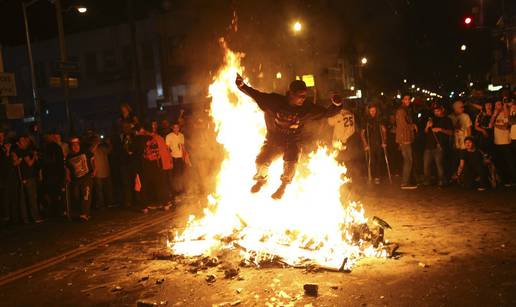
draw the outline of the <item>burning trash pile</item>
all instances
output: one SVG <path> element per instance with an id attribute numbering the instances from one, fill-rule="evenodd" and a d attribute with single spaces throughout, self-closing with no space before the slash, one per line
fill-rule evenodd
<path id="1" fill-rule="evenodd" d="M 390 257 L 394 252 L 398 244 L 388 243 L 384 238 L 384 230 L 391 227 L 376 216 L 369 224 L 361 204 L 354 201 L 342 201 L 341 188 L 348 180 L 344 175 L 347 169 L 335 160 L 335 153 L 324 147 L 320 147 L 299 163 L 297 174 L 281 200 L 273 200 L 270 196 L 279 184 L 283 161 L 277 160 L 270 166 L 269 181 L 258 194 L 249 193 L 255 171 L 255 157 L 264 140 L 266 130 L 263 113 L 254 101 L 237 89 L 234 81 L 236 74 L 244 72 L 241 62 L 244 54 L 232 52 L 221 39 L 221 44 L 225 51 L 225 60 L 209 89 L 212 98 L 211 115 L 217 134 L 217 141 L 225 148 L 225 157 L 218 174 L 215 192 L 208 197 L 203 217 L 191 216 L 184 229 L 167 242 L 172 254 L 184 257 L 196 263 L 207 262 L 207 266 L 218 265 L 221 255 L 233 251 L 238 252 L 239 264 L 259 267 L 272 264 L 296 267 L 315 268 L 344 271 L 350 270 L 357 261 L 365 257 Z"/>

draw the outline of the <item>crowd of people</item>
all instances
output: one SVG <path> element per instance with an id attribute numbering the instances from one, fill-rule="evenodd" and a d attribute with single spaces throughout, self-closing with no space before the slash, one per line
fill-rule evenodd
<path id="1" fill-rule="evenodd" d="M 14 135 L 11 131 L 0 130 L 0 214 L 4 223 L 38 223 L 46 219 L 64 217 L 84 221 L 90 220 L 92 209 L 100 211 L 113 206 L 134 208 L 145 213 L 156 208 L 167 210 L 187 194 L 208 194 L 213 188 L 218 162 L 224 153 L 215 140 L 215 134 L 207 111 L 186 118 L 182 111 L 172 125 L 167 118 L 142 122 L 132 111 L 129 105 L 125 104 L 120 107 L 119 129 L 110 137 L 105 137 L 91 129 L 80 135 L 69 137 L 66 143 L 59 132 L 51 131 L 43 135 L 35 133 Z M 340 151 L 338 159 L 345 163 L 354 182 L 362 180 L 374 185 L 400 180 L 402 189 L 415 189 L 420 185 L 437 185 L 441 187 L 456 184 L 481 191 L 499 186 L 512 187 L 516 182 L 516 104 L 508 97 L 486 100 L 481 104 L 457 100 L 447 104 L 425 103 L 408 95 L 403 95 L 400 103 L 389 103 L 380 99 L 369 103 L 358 103 L 347 99 L 338 113 L 311 126 L 312 139 L 326 142 Z"/>
<path id="2" fill-rule="evenodd" d="M 328 123 L 334 127 L 332 138 L 334 145 L 341 149 L 342 153 L 341 157 L 349 168 L 354 178 L 365 178 L 371 183 L 380 184 L 397 175 L 401 177 L 401 189 L 415 189 L 421 184 L 427 186 L 435 184 L 442 187 L 454 184 L 481 191 L 499 186 L 510 187 L 516 183 L 516 104 L 508 97 L 487 99 L 482 103 L 465 102 L 459 99 L 446 105 L 438 103 L 425 103 L 405 94 L 399 106 L 386 104 L 380 101 L 366 105 L 363 111 L 353 106 L 343 108 L 340 114 L 328 119 Z"/>
<path id="3" fill-rule="evenodd" d="M 209 122 L 205 116 L 198 116 L 194 121 L 187 125 L 182 113 L 178 116 L 177 121 L 172 124 L 167 119 L 155 120 L 143 123 L 134 115 L 130 106 L 125 104 L 120 107 L 119 130 L 111 137 L 105 137 L 91 129 L 78 136 L 73 136 L 63 143 L 61 133 L 53 130 L 43 135 L 35 134 L 21 134 L 15 135 L 11 132 L 0 130 L 0 196 L 2 222 L 11 224 L 26 223 L 39 223 L 46 219 L 66 217 L 75 220 L 86 221 L 90 220 L 92 208 L 98 211 L 115 206 L 131 208 L 147 213 L 151 209 L 168 209 L 188 193 L 205 193 L 208 189 L 209 179 L 212 174 L 207 167 L 192 167 L 191 159 L 204 159 L 195 165 L 202 166 L 210 162 L 217 150 L 209 147 L 215 143 L 215 138 L 207 135 L 214 129 L 208 129 Z M 187 150 L 184 132 L 190 129 L 203 130 L 190 139 L 188 145 L 193 151 Z M 209 156 L 202 152 L 210 152 Z M 201 175 L 204 180 L 198 180 Z"/>

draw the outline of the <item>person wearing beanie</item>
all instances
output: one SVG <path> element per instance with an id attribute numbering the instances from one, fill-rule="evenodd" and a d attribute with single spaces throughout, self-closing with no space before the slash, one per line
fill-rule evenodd
<path id="1" fill-rule="evenodd" d="M 237 74 L 235 82 L 237 86 L 241 91 L 255 100 L 259 107 L 265 114 L 265 121 L 267 130 L 266 139 L 256 159 L 257 174 L 253 177 L 256 182 L 251 189 L 252 194 L 258 192 L 267 181 L 268 169 L 274 159 L 283 156 L 284 168 L 281 178 L 282 183 L 276 192 L 272 194 L 272 198 L 281 199 L 287 186 L 292 180 L 295 174 L 296 166 L 300 153 L 301 146 L 306 135 L 305 126 L 308 121 L 331 117 L 339 112 L 343 101 L 334 95 L 333 104 L 328 108 L 305 102 L 307 95 L 307 87 L 304 81 L 296 80 L 292 82 L 286 95 L 282 95 L 275 93 L 263 93 L 245 84 L 241 75 Z"/>

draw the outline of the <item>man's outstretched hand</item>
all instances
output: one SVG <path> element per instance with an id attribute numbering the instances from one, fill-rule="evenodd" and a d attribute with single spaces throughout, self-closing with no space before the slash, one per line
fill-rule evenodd
<path id="1" fill-rule="evenodd" d="M 237 74 L 236 78 L 235 83 L 239 89 L 240 88 L 243 87 L 244 83 L 243 77 L 238 73 Z"/>

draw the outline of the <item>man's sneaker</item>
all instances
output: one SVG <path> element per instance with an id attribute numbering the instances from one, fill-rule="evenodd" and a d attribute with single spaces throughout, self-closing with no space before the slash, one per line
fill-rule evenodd
<path id="1" fill-rule="evenodd" d="M 257 180 L 255 184 L 251 187 L 251 193 L 256 193 L 260 191 L 263 186 L 264 184 L 265 186 L 266 181 L 264 180 Z"/>
<path id="2" fill-rule="evenodd" d="M 401 184 L 400 188 L 404 190 L 410 190 L 417 189 L 417 185 L 409 184 Z"/>
<path id="3" fill-rule="evenodd" d="M 271 195 L 272 198 L 278 200 L 282 198 L 284 194 L 287 184 L 288 183 L 282 183 L 278 189 Z"/>
<path id="4" fill-rule="evenodd" d="M 480 191 L 481 192 L 486 190 L 487 189 L 483 187 L 479 187 L 478 186 L 477 191 Z"/>

